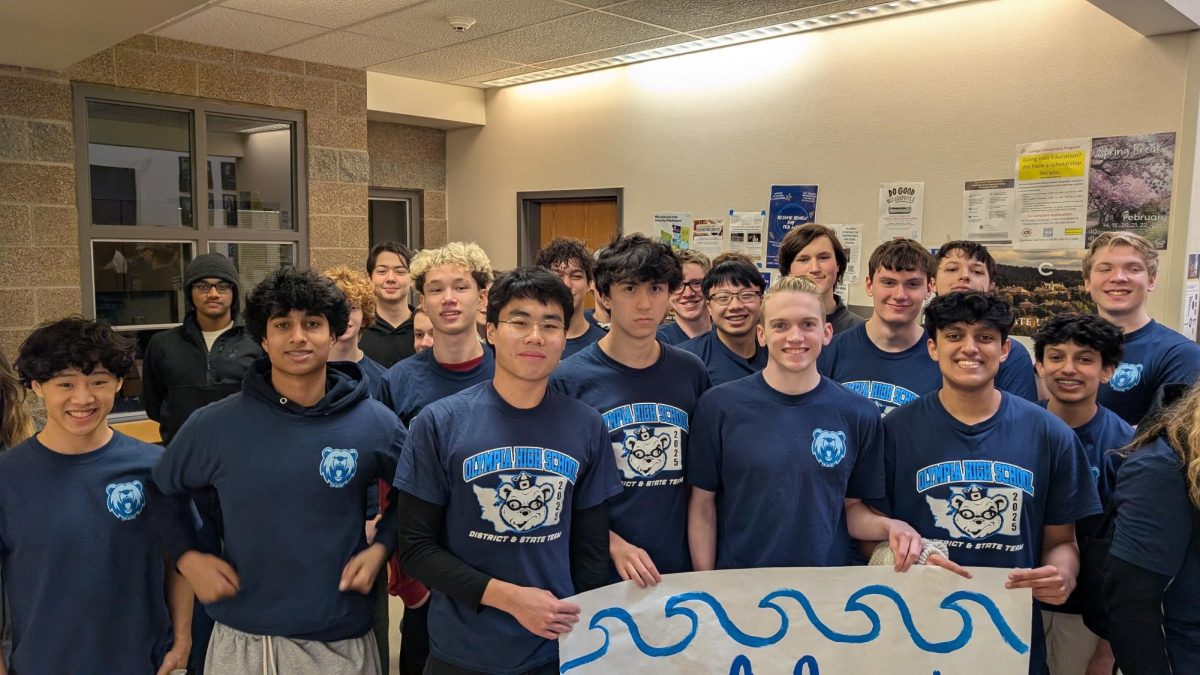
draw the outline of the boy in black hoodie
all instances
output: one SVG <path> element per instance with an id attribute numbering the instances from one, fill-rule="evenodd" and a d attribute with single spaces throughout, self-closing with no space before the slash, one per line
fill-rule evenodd
<path id="1" fill-rule="evenodd" d="M 374 543 L 368 546 L 363 532 L 368 487 L 392 475 L 407 432 L 391 411 L 369 398 L 364 374 L 355 362 L 326 363 L 334 339 L 345 331 L 350 310 L 344 294 L 330 281 L 305 270 L 279 269 L 253 291 L 247 305 L 247 329 L 268 354 L 253 364 L 239 393 L 196 412 L 177 434 L 153 475 L 167 494 L 214 487 L 220 500 L 226 528 L 222 558 L 188 549 L 177 557 L 179 569 L 217 623 L 207 653 L 207 668 L 214 672 L 327 672 L 372 674 L 382 672 L 372 632 L 372 589 L 376 574 L 397 543 L 394 518 L 382 518 Z"/>

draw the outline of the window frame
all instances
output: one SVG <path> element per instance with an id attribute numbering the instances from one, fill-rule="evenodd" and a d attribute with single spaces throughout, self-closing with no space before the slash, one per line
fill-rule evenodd
<path id="1" fill-rule="evenodd" d="M 194 256 L 208 252 L 210 242 L 258 243 L 290 243 L 295 246 L 296 268 L 307 270 L 309 258 L 307 191 L 306 115 L 304 111 L 218 101 L 179 95 L 144 92 L 92 84 L 72 83 L 77 213 L 79 241 L 81 288 L 84 316 L 96 319 L 94 267 L 91 250 L 93 241 L 132 241 L 191 242 Z M 192 226 L 167 227 L 156 225 L 97 225 L 92 222 L 89 152 L 88 101 L 180 111 L 191 113 Z M 207 167 L 207 114 L 261 121 L 293 124 L 291 184 L 295 230 L 271 230 L 211 227 L 207 200 L 196 197 L 207 193 L 206 173 L 200 167 Z M 122 326 L 127 331 L 154 330 L 179 324 L 157 325 L 150 326 Z"/>

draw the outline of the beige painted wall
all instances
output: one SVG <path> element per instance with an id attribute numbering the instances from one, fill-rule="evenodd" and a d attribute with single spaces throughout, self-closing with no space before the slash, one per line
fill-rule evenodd
<path id="1" fill-rule="evenodd" d="M 1052 139 L 1183 130 L 1189 35 L 1145 38 L 1082 0 L 979 0 L 972 3 L 489 92 L 486 127 L 447 132 L 447 183 L 450 238 L 480 242 L 500 268 L 516 263 L 516 191 L 624 187 L 624 230 L 649 232 L 653 211 L 689 210 L 697 217 L 766 207 L 771 183 L 819 183 L 818 221 L 865 224 L 863 265 L 876 240 L 878 183 L 905 180 L 926 181 L 924 241 L 932 245 L 961 235 L 962 182 L 1012 176 L 1017 143 Z M 1168 308 L 1167 291 L 1151 295 L 1151 313 L 1174 324 L 1178 319 L 1177 304 Z M 1184 245 L 1188 203 L 1176 204 L 1172 244 Z M 1160 273 L 1160 287 L 1183 283 L 1173 255 Z M 1177 162 L 1194 162 L 1192 149 L 1180 147 Z M 852 290 L 852 303 L 867 303 L 861 286 Z"/>

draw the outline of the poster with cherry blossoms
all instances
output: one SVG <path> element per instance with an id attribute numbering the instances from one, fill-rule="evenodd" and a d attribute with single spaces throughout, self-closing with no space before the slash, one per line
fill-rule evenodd
<path id="1" fill-rule="evenodd" d="M 1132 232 L 1146 237 L 1160 250 L 1167 248 L 1175 148 L 1175 132 L 1126 136 L 1093 138 L 1090 158 L 1086 234 L 1087 245 L 1103 232 Z"/>

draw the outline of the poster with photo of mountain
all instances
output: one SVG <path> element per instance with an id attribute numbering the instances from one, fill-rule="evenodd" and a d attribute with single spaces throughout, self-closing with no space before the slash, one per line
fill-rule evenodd
<path id="1" fill-rule="evenodd" d="M 1086 240 L 1088 245 L 1103 232 L 1132 232 L 1146 237 L 1160 250 L 1166 249 L 1170 217 L 1175 146 L 1175 132 L 1142 135 L 1093 138 L 1090 158 Z"/>
<path id="2" fill-rule="evenodd" d="M 1015 336 L 1032 336 L 1044 320 L 1064 312 L 1093 313 L 1096 307 L 1084 287 L 1082 272 L 1082 260 L 1086 250 L 1036 250 L 992 249 L 991 253 L 996 260 L 995 292 L 1009 303 L 1017 317 L 1011 334 Z"/>

